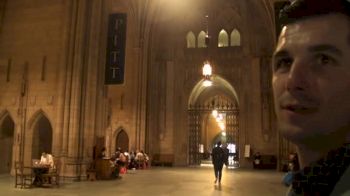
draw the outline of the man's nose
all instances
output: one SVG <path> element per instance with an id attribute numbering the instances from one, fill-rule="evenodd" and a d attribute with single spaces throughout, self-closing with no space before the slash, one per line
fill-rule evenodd
<path id="1" fill-rule="evenodd" d="M 287 80 L 286 84 L 286 88 L 291 94 L 301 92 L 308 90 L 310 87 L 310 81 L 311 77 L 310 73 L 310 69 L 306 62 L 304 62 L 301 60 L 297 60 L 295 61 L 294 61 L 290 69 Z"/>

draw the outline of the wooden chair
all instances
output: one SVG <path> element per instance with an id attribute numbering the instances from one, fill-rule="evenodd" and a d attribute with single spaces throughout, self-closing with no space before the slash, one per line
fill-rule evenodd
<path id="1" fill-rule="evenodd" d="M 59 182 L 60 178 L 59 174 L 60 168 L 61 165 L 59 160 L 58 159 L 54 161 L 54 168 L 50 168 L 48 173 L 44 174 L 42 174 L 42 177 L 44 181 L 44 185 L 56 185 L 58 188 L 60 183 Z"/>
<path id="2" fill-rule="evenodd" d="M 93 161 L 92 162 L 89 167 L 86 171 L 86 176 L 88 181 L 95 181 L 97 179 L 96 176 L 96 165 L 95 160 Z"/>
<path id="3" fill-rule="evenodd" d="M 23 162 L 16 161 L 15 164 L 15 187 L 16 189 L 19 184 L 20 186 L 20 188 L 31 188 L 34 175 L 33 177 L 32 171 L 30 167 L 24 167 Z"/>

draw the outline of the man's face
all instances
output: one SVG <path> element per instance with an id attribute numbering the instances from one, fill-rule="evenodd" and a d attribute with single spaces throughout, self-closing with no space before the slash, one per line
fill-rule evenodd
<path id="1" fill-rule="evenodd" d="M 350 121 L 350 56 L 349 33 L 349 24 L 345 16 L 333 14 L 307 19 L 284 27 L 281 34 L 274 54 L 273 69 L 273 78 L 272 82 L 275 102 L 275 108 L 279 124 L 279 128 L 283 136 L 295 143 L 299 143 L 309 142 L 320 136 L 326 136 L 343 128 L 348 126 Z"/>

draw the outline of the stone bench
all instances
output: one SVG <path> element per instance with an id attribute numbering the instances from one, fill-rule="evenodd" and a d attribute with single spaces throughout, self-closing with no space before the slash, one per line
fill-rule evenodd
<path id="1" fill-rule="evenodd" d="M 261 155 L 260 162 L 259 164 L 256 164 L 254 168 L 261 169 L 276 169 L 277 167 L 277 159 L 275 155 Z"/>

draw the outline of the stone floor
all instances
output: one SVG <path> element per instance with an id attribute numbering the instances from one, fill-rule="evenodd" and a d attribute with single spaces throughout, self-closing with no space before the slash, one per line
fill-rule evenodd
<path id="1" fill-rule="evenodd" d="M 136 195 L 163 196 L 185 196 L 189 195 L 202 196 L 230 195 L 245 196 L 254 196 L 285 195 L 286 188 L 281 183 L 281 179 L 284 173 L 268 170 L 259 170 L 237 169 L 229 170 L 224 168 L 222 182 L 220 186 L 214 184 L 213 169 L 208 167 L 168 168 L 155 167 L 145 170 L 138 170 L 132 174 L 123 174 L 122 179 L 103 181 L 82 181 L 78 182 L 64 181 L 59 188 L 36 188 L 26 189 L 14 188 L 14 177 L 7 175 L 0 175 L 0 195 L 19 195 L 28 196 L 32 195 L 39 196 L 59 196 L 63 195 L 74 196 L 80 195 L 103 196 L 113 195 L 130 196 Z"/>

